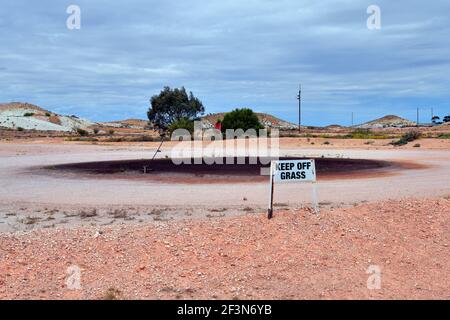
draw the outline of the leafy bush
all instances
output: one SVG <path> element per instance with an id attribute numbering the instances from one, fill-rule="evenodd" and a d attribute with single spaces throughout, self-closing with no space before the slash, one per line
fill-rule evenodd
<path id="1" fill-rule="evenodd" d="M 126 140 L 122 137 L 111 137 L 109 138 L 108 138 L 104 140 L 101 141 L 108 142 L 123 142 Z"/>
<path id="2" fill-rule="evenodd" d="M 17 130 L 20 131 L 24 131 L 24 128 L 20 127 L 18 127 Z"/>
<path id="3" fill-rule="evenodd" d="M 44 114 L 48 117 L 52 116 L 51 115 L 51 114 L 47 112 L 47 113 Z"/>
<path id="4" fill-rule="evenodd" d="M 450 139 L 450 133 L 446 133 L 444 134 L 440 134 L 438 137 L 438 138 L 443 139 Z"/>
<path id="5" fill-rule="evenodd" d="M 344 136 L 344 138 L 355 139 L 388 139 L 389 137 L 383 134 L 379 133 L 375 133 L 373 132 L 369 129 L 356 129 L 356 130 Z"/>
<path id="6" fill-rule="evenodd" d="M 191 134 L 192 135 L 194 131 L 194 121 L 191 120 L 187 118 L 182 118 L 178 120 L 176 120 L 169 125 L 168 129 L 171 135 L 175 130 L 180 129 L 184 129 L 188 130 Z"/>
<path id="7" fill-rule="evenodd" d="M 256 114 L 252 110 L 247 108 L 242 109 L 235 109 L 234 111 L 227 113 L 222 121 L 222 130 L 224 133 L 227 129 L 231 129 L 235 130 L 240 129 L 246 131 L 249 129 L 253 129 L 257 131 L 265 128 L 260 122 Z"/>
<path id="8" fill-rule="evenodd" d="M 157 141 L 157 139 L 152 137 L 153 136 L 149 136 L 143 135 L 145 136 L 127 137 L 110 137 L 102 140 L 100 141 L 107 142 L 150 142 Z"/>
<path id="9" fill-rule="evenodd" d="M 88 131 L 85 130 L 80 128 L 77 128 L 76 130 L 79 135 L 82 136 L 86 136 L 88 135 Z"/>
<path id="10" fill-rule="evenodd" d="M 34 115 L 34 113 L 30 112 L 28 112 L 24 114 L 24 117 L 30 117 Z"/>
<path id="11" fill-rule="evenodd" d="M 94 128 L 93 130 L 94 134 L 98 135 L 97 134 L 99 133 L 99 129 L 98 128 Z"/>
<path id="12" fill-rule="evenodd" d="M 72 142 L 98 142 L 98 139 L 89 137 L 67 137 L 63 140 L 67 141 Z"/>
<path id="13" fill-rule="evenodd" d="M 401 138 L 397 141 L 392 142 L 391 144 L 395 146 L 401 146 L 413 141 L 419 139 L 421 135 L 421 133 L 417 131 L 410 131 L 401 136 Z"/>
<path id="14" fill-rule="evenodd" d="M 104 296 L 104 300 L 116 300 L 120 299 L 121 294 L 120 290 L 117 289 L 113 287 L 111 287 L 105 292 Z"/>

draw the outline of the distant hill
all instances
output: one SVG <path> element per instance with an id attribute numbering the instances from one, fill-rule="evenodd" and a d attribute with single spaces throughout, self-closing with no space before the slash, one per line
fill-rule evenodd
<path id="1" fill-rule="evenodd" d="M 333 125 L 329 125 L 325 127 L 324 128 L 324 129 L 331 130 L 338 130 L 345 129 L 346 127 L 341 125 L 335 124 L 331 124 Z"/>
<path id="2" fill-rule="evenodd" d="M 75 116 L 63 116 L 29 103 L 14 102 L 8 103 L 0 104 L 0 127 L 11 129 L 35 130 L 44 131 L 52 131 L 69 132 L 76 131 L 77 128 L 83 129 L 87 129 L 91 126 L 95 125 L 95 123 L 85 119 L 81 119 Z"/>
<path id="3" fill-rule="evenodd" d="M 120 120 L 108 122 L 103 122 L 99 124 L 102 126 L 107 127 L 122 128 L 133 129 L 137 129 L 141 130 L 147 128 L 148 126 L 148 120 L 136 119 L 127 119 L 125 120 Z"/>
<path id="4" fill-rule="evenodd" d="M 276 128 L 284 130 L 289 129 L 296 129 L 299 127 L 292 123 L 288 122 L 267 114 L 261 113 L 256 113 L 260 121 L 265 127 L 272 128 Z M 148 120 L 136 119 L 129 119 L 125 120 L 120 120 L 108 122 L 104 122 L 100 123 L 101 126 L 118 128 L 139 129 L 144 129 L 149 127 Z M 202 127 L 206 129 L 207 128 L 213 128 L 219 119 L 223 119 L 226 113 L 216 113 L 214 114 L 209 114 L 205 116 L 201 117 Z"/>
<path id="5" fill-rule="evenodd" d="M 47 131 L 74 132 L 77 128 L 92 131 L 94 127 L 106 130 L 107 128 L 135 129 L 139 130 L 148 128 L 148 121 L 141 119 L 130 119 L 96 123 L 88 120 L 79 118 L 75 115 L 67 116 L 61 115 L 29 103 L 14 102 L 0 104 L 0 128 Z M 282 130 L 298 129 L 297 125 L 265 113 L 256 113 L 261 123 L 267 128 L 274 128 Z M 225 113 L 216 113 L 207 115 L 201 118 L 203 128 L 213 128 L 218 119 L 224 119 Z"/>
<path id="6" fill-rule="evenodd" d="M 416 123 L 400 117 L 393 115 L 388 115 L 381 118 L 355 126 L 357 128 L 367 129 L 378 128 L 391 128 L 398 127 L 396 128 L 407 127 L 416 126 Z"/>
<path id="7" fill-rule="evenodd" d="M 262 113 L 256 113 L 262 125 L 267 128 L 274 128 L 282 130 L 287 130 L 298 129 L 298 125 L 288 122 L 268 114 Z M 218 119 L 223 119 L 226 113 L 217 113 L 213 114 L 209 114 L 201 118 L 204 128 L 210 128 L 214 126 Z"/>

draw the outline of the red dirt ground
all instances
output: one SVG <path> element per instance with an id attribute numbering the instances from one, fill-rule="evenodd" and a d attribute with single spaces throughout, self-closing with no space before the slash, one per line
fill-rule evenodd
<path id="1" fill-rule="evenodd" d="M 442 198 L 418 200 L 412 199 L 394 200 L 324 211 L 317 216 L 308 211 L 276 212 L 273 220 L 269 221 L 262 215 L 147 224 L 138 226 L 41 230 L 30 233 L 0 234 L 0 299 L 58 298 L 87 298 L 102 299 L 110 292 L 122 299 L 313 299 L 381 299 L 450 299 L 450 250 L 450 200 Z M 68 290 L 65 283 L 67 266 L 76 265 L 81 268 L 81 290 Z M 381 290 L 369 290 L 366 285 L 368 277 L 366 270 L 371 265 L 379 265 L 382 271 Z"/>

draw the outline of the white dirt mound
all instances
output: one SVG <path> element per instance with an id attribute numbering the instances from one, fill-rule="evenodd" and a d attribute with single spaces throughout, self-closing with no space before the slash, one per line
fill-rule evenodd
<path id="1" fill-rule="evenodd" d="M 379 128 L 388 128 L 399 127 L 397 128 L 414 126 L 417 124 L 416 123 L 400 117 L 393 115 L 388 115 L 381 118 L 356 126 L 356 128 L 370 129 Z"/>
<path id="2" fill-rule="evenodd" d="M 52 112 L 31 104 L 25 103 L 14 103 L 0 104 L 0 127 L 11 129 L 17 129 L 45 131 L 54 131 L 69 132 L 74 131 L 78 128 L 86 130 L 91 126 L 95 125 L 95 123 L 88 120 L 78 118 L 74 116 L 68 116 L 58 115 Z"/>

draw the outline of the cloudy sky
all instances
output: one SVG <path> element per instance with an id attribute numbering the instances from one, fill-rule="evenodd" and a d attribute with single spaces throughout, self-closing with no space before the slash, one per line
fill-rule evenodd
<path id="1" fill-rule="evenodd" d="M 52 0 L 2 0 L 0 4 L 0 102 L 19 101 L 30 102 L 59 113 L 74 114 L 99 121 L 126 118 L 144 118 L 151 96 L 158 93 L 165 86 L 184 86 L 202 100 L 208 112 L 226 111 L 236 107 L 250 107 L 257 111 L 267 112 L 295 122 L 297 118 L 297 92 L 299 82 L 303 87 L 303 115 L 305 124 L 318 125 L 335 123 L 349 125 L 352 111 L 355 115 L 355 122 L 361 122 L 388 114 L 396 114 L 414 120 L 417 106 L 421 108 L 422 121 L 429 121 L 431 106 L 438 115 L 450 112 L 450 0 L 419 1 L 331 0 L 327 1 L 307 0 L 226 0 L 185 0 L 181 1 L 115 0 Z M 68 6 L 73 4 L 81 7 L 81 30 L 69 30 L 66 25 Z M 367 7 L 374 4 L 381 8 L 381 30 L 367 29 Z"/>

